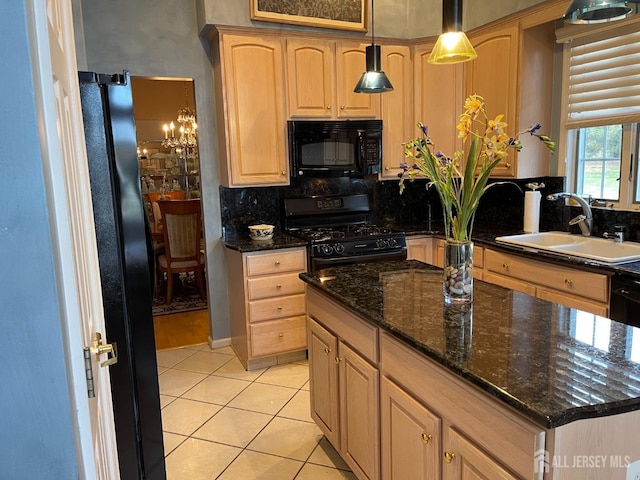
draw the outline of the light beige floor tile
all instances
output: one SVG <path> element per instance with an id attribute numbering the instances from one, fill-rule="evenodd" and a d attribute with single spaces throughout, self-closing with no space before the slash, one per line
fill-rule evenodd
<path id="1" fill-rule="evenodd" d="M 206 378 L 206 374 L 170 369 L 159 375 L 158 379 L 159 385 L 159 390 L 160 394 L 178 397 Z"/>
<path id="2" fill-rule="evenodd" d="M 209 351 L 211 351 L 217 353 L 225 354 L 233 356 L 235 356 L 235 352 L 231 346 L 226 346 L 218 348 L 214 349 L 210 349 L 209 347 Z"/>
<path id="3" fill-rule="evenodd" d="M 296 480 L 357 480 L 356 476 L 351 472 L 348 472 L 328 467 L 306 463 L 296 478 Z"/>
<path id="4" fill-rule="evenodd" d="M 159 366 L 158 365 L 157 370 L 158 375 L 159 375 L 169 369 L 167 368 L 169 367 L 165 367 Z"/>
<path id="5" fill-rule="evenodd" d="M 350 470 L 350 469 L 331 444 L 324 435 L 323 437 L 307 461 L 310 463 L 337 468 L 341 470 Z"/>
<path id="6" fill-rule="evenodd" d="M 252 451 L 244 450 L 234 461 L 217 480 L 293 480 L 303 464 L 302 462 Z"/>
<path id="7" fill-rule="evenodd" d="M 240 360 L 236 357 L 214 372 L 216 375 L 245 380 L 249 381 L 253 381 L 259 377 L 266 369 L 260 369 L 249 371 L 245 370 Z"/>
<path id="8" fill-rule="evenodd" d="M 178 349 L 168 350 L 156 353 L 157 362 L 158 366 L 167 367 L 171 367 L 183 360 L 194 354 L 195 352 L 194 350 L 183 348 Z"/>
<path id="9" fill-rule="evenodd" d="M 213 403 L 220 405 L 225 405 L 250 385 L 250 382 L 231 378 L 220 377 L 215 375 L 212 375 L 207 377 L 192 389 L 183 394 L 183 398 Z"/>
<path id="10" fill-rule="evenodd" d="M 193 434 L 194 437 L 234 446 L 240 447 L 244 447 L 250 443 L 253 439 L 272 419 L 271 415 L 226 407 L 224 407 Z"/>
<path id="11" fill-rule="evenodd" d="M 313 422 L 310 413 L 310 396 L 308 391 L 300 390 L 294 396 L 277 414 L 280 417 L 284 417 L 309 422 Z"/>
<path id="12" fill-rule="evenodd" d="M 162 410 L 162 422 L 164 431 L 184 435 L 190 435 L 198 429 L 223 407 L 210 403 L 190 400 L 182 398 L 178 398 Z"/>
<path id="13" fill-rule="evenodd" d="M 196 372 L 210 374 L 231 360 L 231 356 L 227 355 L 210 352 L 200 351 L 196 351 L 193 355 L 171 367 L 176 369 Z"/>
<path id="14" fill-rule="evenodd" d="M 211 480 L 216 478 L 235 458 L 242 450 L 238 448 L 197 439 L 189 438 L 181 444 L 166 457 L 167 480 Z"/>
<path id="15" fill-rule="evenodd" d="M 301 365 L 293 363 L 280 365 L 269 367 L 268 370 L 258 377 L 257 382 L 294 388 L 300 388 L 309 380 L 309 374 L 308 365 Z"/>
<path id="16" fill-rule="evenodd" d="M 165 407 L 172 402 L 176 400 L 177 397 L 169 396 L 160 394 L 162 395 L 158 396 L 160 397 L 160 405 L 161 409 Z"/>
<path id="17" fill-rule="evenodd" d="M 308 458 L 322 437 L 322 433 L 315 424 L 277 417 L 275 417 L 248 446 L 247 449 L 294 459 L 304 461 Z"/>
<path id="18" fill-rule="evenodd" d="M 165 457 L 172 451 L 188 438 L 187 436 L 180 435 L 168 432 L 163 432 L 163 436 L 164 452 Z"/>
<path id="19" fill-rule="evenodd" d="M 308 380 L 303 386 L 301 389 L 307 391 L 311 390 L 310 389 L 310 385 Z"/>
<path id="20" fill-rule="evenodd" d="M 297 390 L 285 387 L 256 383 L 252 383 L 232 400 L 228 405 L 235 408 L 239 408 L 267 414 L 275 415 L 295 394 Z"/>

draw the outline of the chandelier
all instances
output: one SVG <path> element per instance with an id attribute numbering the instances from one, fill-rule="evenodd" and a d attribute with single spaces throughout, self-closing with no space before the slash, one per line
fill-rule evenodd
<path id="1" fill-rule="evenodd" d="M 179 124 L 178 131 L 179 136 L 176 136 L 176 124 L 172 121 L 168 124 L 163 124 L 164 138 L 161 143 L 164 148 L 168 148 L 177 154 L 184 157 L 191 158 L 197 156 L 197 126 L 195 112 L 189 105 L 187 93 L 187 86 L 185 81 L 185 98 L 186 106 L 178 111 L 177 122 Z"/>

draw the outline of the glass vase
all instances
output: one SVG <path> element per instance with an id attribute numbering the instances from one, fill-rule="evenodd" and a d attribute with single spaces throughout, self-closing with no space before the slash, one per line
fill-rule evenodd
<path id="1" fill-rule="evenodd" d="M 473 300 L 473 242 L 467 241 L 446 240 L 444 246 L 444 267 L 443 288 L 444 300 L 446 305 L 459 304 L 470 304 Z"/>

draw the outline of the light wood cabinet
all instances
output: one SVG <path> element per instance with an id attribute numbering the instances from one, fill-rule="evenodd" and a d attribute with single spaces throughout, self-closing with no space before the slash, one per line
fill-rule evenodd
<path id="1" fill-rule="evenodd" d="M 375 480 L 380 478 L 379 376 L 373 360 L 377 360 L 377 329 L 345 311 L 315 292 L 310 292 L 308 307 L 308 320 L 311 416 L 357 477 L 362 480 Z M 344 339 L 344 335 L 349 337 L 348 345 Z"/>
<path id="2" fill-rule="evenodd" d="M 480 29 L 470 34 L 470 40 L 477 52 L 479 58 L 464 64 L 465 95 L 477 94 L 484 97 L 488 116 L 492 118 L 504 113 L 504 120 L 509 124 L 508 133 L 515 134 L 536 123 L 542 124 L 545 132 L 551 132 L 551 110 L 554 38 L 553 21 L 523 29 L 520 22 L 510 21 Z M 542 142 L 527 135 L 521 137 L 523 151 L 519 154 L 512 150 L 504 162 L 495 168 L 492 177 L 527 178 L 549 174 L 549 152 Z"/>
<path id="3" fill-rule="evenodd" d="M 219 125 L 218 141 L 221 153 L 222 185 L 230 187 L 239 187 L 289 184 L 286 126 L 286 112 L 283 41 L 280 37 L 263 35 L 257 36 L 232 34 L 222 31 L 213 43 L 214 75 L 217 103 L 217 114 Z"/>
<path id="4" fill-rule="evenodd" d="M 533 260 L 503 252 L 485 249 L 485 281 L 516 290 L 547 300 L 603 316 L 608 316 L 609 290 L 609 279 L 607 275 L 570 268 L 550 263 Z"/>
<path id="5" fill-rule="evenodd" d="M 414 77 L 414 117 L 412 138 L 418 137 L 420 133 L 416 125 L 418 120 L 427 126 L 429 135 L 435 144 L 435 150 L 444 152 L 448 156 L 452 157 L 454 152 L 462 148 L 462 143 L 457 137 L 458 133 L 456 126 L 462 111 L 464 91 L 464 64 L 434 65 L 428 63 L 429 56 L 435 43 L 418 44 L 413 47 Z"/>
<path id="6" fill-rule="evenodd" d="M 380 96 L 357 94 L 352 91 L 366 66 L 365 51 L 366 45 L 358 42 L 348 42 L 317 39 L 313 41 L 306 39 L 293 38 L 286 40 L 287 88 L 289 114 L 290 118 L 308 117 L 332 119 L 365 118 L 380 118 Z"/>
<path id="7" fill-rule="evenodd" d="M 430 236 L 412 236 L 406 238 L 407 254 L 407 260 L 418 260 L 428 264 L 434 265 L 434 239 Z"/>
<path id="8" fill-rule="evenodd" d="M 381 377 L 381 442 L 382 454 L 381 463 L 383 480 L 411 479 L 416 480 L 430 480 L 440 478 L 440 447 L 439 443 L 442 433 L 441 419 L 386 377 Z"/>
<path id="9" fill-rule="evenodd" d="M 306 248 L 283 249 L 260 252 L 241 252 L 226 248 L 225 253 L 227 264 L 231 336 L 232 346 L 245 367 L 249 370 L 305 357 L 307 342 L 305 308 L 305 284 L 298 278 L 298 274 L 306 270 Z M 292 353 L 291 358 L 284 355 Z"/>
<path id="10" fill-rule="evenodd" d="M 398 179 L 398 175 L 401 171 L 399 164 L 405 161 L 403 144 L 418 133 L 416 127 L 413 112 L 413 66 L 410 48 L 406 46 L 381 45 L 381 61 L 382 69 L 386 74 L 394 87 L 393 91 L 382 94 L 383 146 L 382 170 L 380 175 L 381 179 Z"/>

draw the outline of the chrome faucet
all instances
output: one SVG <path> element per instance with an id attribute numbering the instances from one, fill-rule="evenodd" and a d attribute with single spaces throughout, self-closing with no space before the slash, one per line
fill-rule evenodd
<path id="1" fill-rule="evenodd" d="M 568 192 L 562 192 L 558 193 L 550 194 L 545 198 L 550 201 L 555 201 L 561 198 L 570 198 L 575 200 L 581 206 L 583 213 L 570 220 L 568 225 L 578 225 L 583 236 L 590 236 L 591 234 L 592 224 L 593 220 L 591 208 L 585 199 L 576 194 Z"/>

